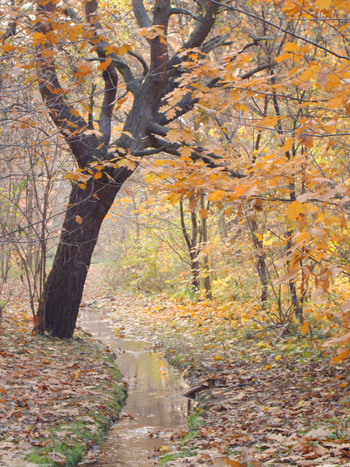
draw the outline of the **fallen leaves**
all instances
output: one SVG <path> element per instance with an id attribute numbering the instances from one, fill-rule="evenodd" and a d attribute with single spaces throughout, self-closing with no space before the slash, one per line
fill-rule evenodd
<path id="1" fill-rule="evenodd" d="M 349 365 L 344 364 L 340 367 L 332 367 L 329 358 L 322 357 L 317 346 L 303 350 L 305 339 L 299 343 L 282 339 L 278 343 L 258 334 L 257 339 L 247 340 L 225 318 L 225 311 L 201 302 L 197 303 L 171 300 L 163 296 L 155 297 L 125 294 L 109 294 L 96 284 L 92 295 L 100 295 L 99 306 L 106 311 L 106 318 L 125 336 L 143 338 L 157 346 L 162 345 L 169 359 L 178 365 L 183 375 L 190 379 L 191 387 L 206 387 L 197 393 L 196 398 L 204 399 L 204 410 L 202 414 L 205 423 L 191 439 L 188 435 L 181 441 L 174 435 L 175 447 L 168 452 L 177 454 L 165 465 L 171 467 L 206 465 L 243 467 L 256 466 L 294 465 L 298 467 L 349 465 L 350 451 L 349 386 L 343 383 L 349 379 Z"/>
<path id="2" fill-rule="evenodd" d="M 83 336 L 70 340 L 59 340 L 31 334 L 32 322 L 19 306 L 22 301 L 18 300 L 8 304 L 0 329 L 0 421 L 0 464 L 10 466 L 29 465 L 37 465 L 36 461 L 26 458 L 29 454 L 37 452 L 40 459 L 50 465 L 66 465 L 78 445 L 81 451 L 89 449 L 91 441 L 96 438 L 98 430 L 109 425 L 117 417 L 118 409 L 116 402 L 118 393 L 120 402 L 125 396 L 124 384 L 115 380 L 114 364 L 108 361 L 107 353 L 89 338 Z M 64 445 L 66 453 L 58 452 L 57 448 Z"/>

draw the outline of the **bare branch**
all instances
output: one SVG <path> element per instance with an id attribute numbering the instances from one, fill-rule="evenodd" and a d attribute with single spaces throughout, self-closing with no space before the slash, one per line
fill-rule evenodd
<path id="1" fill-rule="evenodd" d="M 170 15 L 179 14 L 183 14 L 189 16 L 197 21 L 200 21 L 200 18 L 194 14 L 194 13 L 189 10 L 182 8 L 171 8 L 169 13 L 169 17 Z"/>
<path id="2" fill-rule="evenodd" d="M 247 79 L 254 75 L 255 74 L 266 69 L 270 69 L 275 67 L 278 64 L 275 62 L 269 62 L 260 65 L 246 73 L 240 76 L 241 79 Z"/>
<path id="3" fill-rule="evenodd" d="M 113 53 L 108 56 L 112 58 L 112 62 L 111 62 L 122 76 L 124 80 L 127 90 L 133 94 L 139 89 L 139 81 L 134 76 L 129 66 L 121 60 L 119 56 Z M 106 61 L 107 55 L 106 58 L 102 57 L 89 58 L 85 59 L 88 61 L 98 61 L 102 62 Z"/>
<path id="4" fill-rule="evenodd" d="M 51 44 L 48 40 L 44 45 L 36 47 L 37 66 L 40 92 L 53 121 L 64 137 L 69 145 L 80 167 L 84 167 L 88 164 L 89 158 L 89 148 L 94 149 L 99 145 L 96 135 L 83 135 L 84 131 L 88 126 L 84 119 L 69 104 L 64 97 L 64 92 L 57 77 Z M 54 1 L 39 0 L 37 8 L 37 19 L 36 30 L 46 35 L 50 32 L 51 28 L 50 24 L 51 16 L 56 11 L 56 5 Z"/>
<path id="5" fill-rule="evenodd" d="M 134 57 L 135 58 L 142 64 L 143 68 L 143 75 L 144 77 L 148 74 L 149 68 L 146 62 L 143 58 L 143 57 L 136 53 L 132 51 L 128 51 L 128 54 Z"/>
<path id="6" fill-rule="evenodd" d="M 201 46 L 201 51 L 205 54 L 206 54 L 218 47 L 222 46 L 231 45 L 233 41 L 227 41 L 227 40 L 230 36 L 230 34 L 226 34 L 223 36 L 218 36 L 214 37 L 206 42 Z"/>
<path id="7" fill-rule="evenodd" d="M 183 203 L 182 198 L 179 203 L 180 209 L 180 216 L 182 232 L 186 242 L 189 252 L 192 248 L 192 245 L 189 237 L 185 223 L 184 216 Z"/>
<path id="8" fill-rule="evenodd" d="M 245 15 L 253 18 L 264 23 L 297 39 L 299 39 L 316 47 L 338 58 L 343 59 L 350 61 L 350 57 L 338 54 L 338 53 L 319 44 L 311 40 L 304 37 L 300 36 L 269 21 L 263 18 L 238 8 L 223 4 L 214 0 L 208 0 L 213 4 L 224 7 L 227 9 L 241 13 Z"/>
<path id="9" fill-rule="evenodd" d="M 109 144 L 111 133 L 111 121 L 117 93 L 118 81 L 118 76 L 115 65 L 112 60 L 110 65 L 101 73 L 104 81 L 104 97 L 98 122 L 100 131 L 103 135 L 103 140 L 106 146 Z M 98 4 L 98 0 L 86 0 L 85 5 L 85 12 L 87 19 L 94 30 L 94 37 L 98 40 L 97 30 L 102 28 L 97 16 Z M 95 46 L 98 57 L 105 60 L 107 56 L 105 49 L 107 44 L 104 40 L 100 40 Z"/>

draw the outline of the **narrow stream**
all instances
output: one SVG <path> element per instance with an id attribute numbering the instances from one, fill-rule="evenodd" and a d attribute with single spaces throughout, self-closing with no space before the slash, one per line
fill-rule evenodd
<path id="1" fill-rule="evenodd" d="M 86 314 L 81 320 L 82 328 L 107 345 L 118 355 L 116 362 L 122 374 L 128 385 L 128 397 L 119 421 L 112 430 L 102 448 L 102 452 L 96 462 L 81 464 L 87 467 L 108 467 L 117 466 L 140 467 L 150 467 L 157 464 L 154 454 L 154 450 L 169 444 L 169 432 L 186 423 L 186 411 L 187 403 L 185 398 L 179 395 L 186 386 L 184 380 L 172 369 L 164 358 L 162 353 L 148 350 L 147 345 L 141 341 L 117 338 L 112 328 L 102 321 L 103 314 L 95 311 Z"/>

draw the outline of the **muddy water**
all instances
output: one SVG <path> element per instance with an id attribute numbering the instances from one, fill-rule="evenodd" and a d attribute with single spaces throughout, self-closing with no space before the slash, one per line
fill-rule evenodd
<path id="1" fill-rule="evenodd" d="M 186 423 L 186 400 L 179 395 L 186 388 L 185 383 L 179 376 L 168 364 L 161 353 L 148 350 L 144 342 L 133 340 L 116 338 L 112 327 L 101 321 L 102 314 L 98 312 L 90 312 L 81 319 L 82 328 L 110 347 L 118 356 L 116 362 L 128 384 L 128 397 L 119 422 L 115 425 L 102 449 L 102 455 L 92 463 L 80 464 L 85 466 L 108 467 L 118 466 L 139 467 L 148 467 L 157 465 L 155 451 L 162 446 L 171 444 L 169 438 L 171 431 Z"/>

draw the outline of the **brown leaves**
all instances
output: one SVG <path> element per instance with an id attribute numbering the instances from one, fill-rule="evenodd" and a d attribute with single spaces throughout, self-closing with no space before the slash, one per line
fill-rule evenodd
<path id="1" fill-rule="evenodd" d="M 32 465 L 21 457 L 27 455 L 33 447 L 45 447 L 47 458 L 61 466 L 66 465 L 66 456 L 55 451 L 57 445 L 64 444 L 74 447 L 77 443 L 89 448 L 85 439 L 80 439 L 74 426 L 77 421 L 83 421 L 88 415 L 92 438 L 99 428 L 98 416 L 101 410 L 101 404 L 108 400 L 112 403 L 108 416 L 116 416 L 117 410 L 113 403 L 112 390 L 109 385 L 111 378 L 111 367 L 99 360 L 98 354 L 101 354 L 101 348 L 96 348 L 94 344 L 83 339 L 67 341 L 54 340 L 30 334 L 32 326 L 29 318 L 25 318 L 20 308 L 11 303 L 4 314 L 0 339 L 0 417 L 2 421 L 0 436 L 0 463 L 10 466 Z M 52 435 L 49 429 L 56 431 L 61 424 L 65 424 L 65 430 L 59 432 L 59 436 Z"/>
<path id="2" fill-rule="evenodd" d="M 295 356 L 280 352 L 283 346 L 292 351 L 293 347 L 287 342 L 280 346 L 265 339 L 258 342 L 222 337 L 219 330 L 224 311 L 218 307 L 207 307 L 205 303 L 177 302 L 164 297 L 134 297 L 132 301 L 127 295 L 119 295 L 112 301 L 106 297 L 101 302 L 112 314 L 113 323 L 127 335 L 144 335 L 149 341 L 163 342 L 170 359 L 174 356 L 184 366 L 183 375 L 191 375 L 192 386 L 205 387 L 199 394 L 206 395 L 204 417 L 206 425 L 201 427 L 193 439 L 183 441 L 186 451 L 196 455 L 172 460 L 172 466 L 179 467 L 188 464 L 245 467 L 249 466 L 290 465 L 302 466 L 347 465 L 349 458 L 350 429 L 344 425 L 341 433 L 337 431 L 347 410 L 348 389 L 346 385 L 349 369 L 336 370 L 325 360 L 318 356 L 318 362 L 312 357 L 301 359 L 296 351 Z M 226 322 L 227 331 L 230 325 Z"/>

